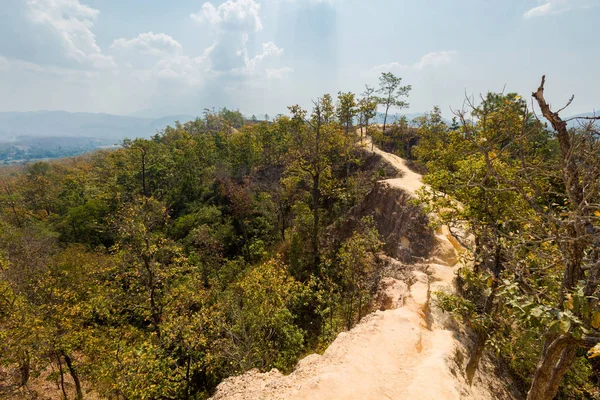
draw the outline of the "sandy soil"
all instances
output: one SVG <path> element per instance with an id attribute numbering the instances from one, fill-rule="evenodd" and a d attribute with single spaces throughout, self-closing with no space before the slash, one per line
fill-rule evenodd
<path id="1" fill-rule="evenodd" d="M 488 358 L 483 360 L 472 386 L 468 386 L 463 372 L 469 352 L 460 328 L 445 314 L 435 308 L 431 301 L 431 294 L 438 290 L 453 291 L 454 269 L 457 259 L 458 243 L 447 236 L 447 229 L 437 233 L 438 248 L 424 264 L 413 266 L 403 281 L 393 282 L 394 278 L 389 277 L 384 280 L 383 296 L 389 309 L 376 312 L 366 317 L 352 330 L 340 334 L 323 355 L 313 354 L 301 360 L 291 374 L 285 376 L 275 370 L 263 374 L 255 370 L 240 376 L 229 378 L 220 384 L 213 399 L 247 400 L 252 399 L 346 399 L 350 400 L 381 399 L 512 399 L 520 397 L 508 389 L 511 385 L 510 380 L 499 375 L 493 362 Z M 423 185 L 420 175 L 410 170 L 403 159 L 375 148 L 374 151 L 383 157 L 402 173 L 403 177 L 386 181 L 389 185 L 413 195 Z M 366 148 L 371 149 L 371 143 L 365 143 Z"/>

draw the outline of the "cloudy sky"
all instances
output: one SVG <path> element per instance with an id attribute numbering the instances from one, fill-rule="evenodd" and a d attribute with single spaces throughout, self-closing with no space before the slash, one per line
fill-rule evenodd
<path id="1" fill-rule="evenodd" d="M 199 114 L 203 108 L 224 106 L 239 109 L 247 115 L 284 112 L 287 105 L 298 103 L 307 106 L 312 98 L 339 90 L 361 92 L 365 84 L 375 85 L 381 71 L 392 71 L 413 86 L 408 112 L 423 112 L 438 104 L 444 111 L 461 106 L 464 95 L 504 89 L 528 94 L 538 85 L 541 74 L 548 74 L 547 96 L 558 105 L 573 93 L 577 96 L 569 112 L 573 114 L 592 111 L 600 106 L 600 82 L 597 70 L 600 60 L 594 29 L 600 19 L 600 0 L 209 0 L 1 0 L 0 15 L 0 111 L 58 110 L 152 115 Z"/>

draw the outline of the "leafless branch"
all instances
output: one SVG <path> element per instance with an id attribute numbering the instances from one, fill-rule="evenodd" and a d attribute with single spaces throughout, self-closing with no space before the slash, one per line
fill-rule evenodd
<path id="1" fill-rule="evenodd" d="M 574 96 L 573 94 L 565 106 L 557 111 L 557 113 L 559 113 L 566 109 L 572 102 L 574 100 Z"/>
<path id="2" fill-rule="evenodd" d="M 572 120 L 600 120 L 600 116 L 587 117 L 585 116 L 581 116 L 577 117 L 572 117 L 565 120 L 565 122 L 568 122 Z"/>

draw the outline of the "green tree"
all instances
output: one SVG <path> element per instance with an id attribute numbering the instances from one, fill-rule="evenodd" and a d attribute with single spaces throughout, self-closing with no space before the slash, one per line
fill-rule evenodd
<path id="1" fill-rule="evenodd" d="M 338 96 L 337 114 L 340 122 L 344 128 L 345 137 L 344 140 L 344 150 L 346 169 L 346 180 L 348 180 L 350 173 L 350 154 L 353 150 L 356 139 L 354 130 L 350 129 L 352 128 L 354 118 L 357 112 L 357 106 L 354 93 L 348 92 L 344 93 L 339 91 Z"/>
<path id="2" fill-rule="evenodd" d="M 457 129 L 447 128 L 435 122 L 426 122 L 417 154 L 425 159 L 430 173 L 425 180 L 433 186 L 426 200 L 435 204 L 443 222 L 450 223 L 463 220 L 462 226 L 475 236 L 473 246 L 463 240 L 473 257 L 473 270 L 464 270 L 461 275 L 464 298 L 451 304 L 442 296 L 442 302 L 458 311 L 475 329 L 477 344 L 467 367 L 471 378 L 484 343 L 491 343 L 510 360 L 516 373 L 531 384 L 528 399 L 553 399 L 565 374 L 577 377 L 585 376 L 585 358 L 575 362 L 578 348 L 593 347 L 598 341 L 597 304 L 594 299 L 598 292 L 597 267 L 597 188 L 590 179 L 599 172 L 598 143 L 591 128 L 568 132 L 566 124 L 545 102 L 543 94 L 544 81 L 534 96 L 547 119 L 551 122 L 554 132 L 545 128 L 527 108 L 525 103 L 517 94 L 501 95 L 490 94 L 479 106 L 471 105 L 471 114 L 458 113 L 462 125 Z M 542 354 L 537 368 L 530 363 L 515 361 L 515 352 L 527 360 Z"/>
<path id="3" fill-rule="evenodd" d="M 551 324 L 545 335 L 542 355 L 534 376 L 527 398 L 531 400 L 548 400 L 554 398 L 564 375 L 574 363 L 578 348 L 594 345 L 594 349 L 600 349 L 600 335 L 596 334 L 600 326 L 600 312 L 597 301 L 600 278 L 599 235 L 598 235 L 600 188 L 596 183 L 600 172 L 600 145 L 593 125 L 589 125 L 579 134 L 570 133 L 564 120 L 559 116 L 559 112 L 553 112 L 544 97 L 545 75 L 539 87 L 533 95 L 542 113 L 555 131 L 560 150 L 555 177 L 564 189 L 559 194 L 564 200 L 560 220 L 554 216 L 553 221 L 561 233 L 562 238 L 556 241 L 563 258 L 564 267 L 558 296 L 557 309 L 565 313 L 572 312 L 574 317 L 563 319 L 557 329 L 556 324 Z M 542 217 L 549 217 L 548 212 L 534 207 Z M 521 191 L 523 196 L 529 195 Z"/>
<path id="4" fill-rule="evenodd" d="M 338 97 L 337 114 L 340 122 L 344 128 L 345 134 L 347 137 L 350 135 L 350 131 L 353 124 L 353 120 L 357 112 L 356 107 L 357 106 L 354 93 L 350 92 L 339 92 Z"/>
<path id="5" fill-rule="evenodd" d="M 420 192 L 424 200 L 440 215 L 440 219 L 469 250 L 472 257 L 474 275 L 467 270 L 461 270 L 464 295 L 473 307 L 458 303 L 458 309 L 467 313 L 462 317 L 467 320 L 476 333 L 474 350 L 466 366 L 468 379 L 472 380 L 486 343 L 495 330 L 500 330 L 498 323 L 496 298 L 502 273 L 505 269 L 506 253 L 511 245 L 510 233 L 524 230 L 521 220 L 528 217 L 528 208 L 514 191 L 497 189 L 504 184 L 487 166 L 492 164 L 495 169 L 501 169 L 507 178 L 517 174 L 515 147 L 507 147 L 507 140 L 520 134 L 524 126 L 531 131 L 541 131 L 541 125 L 532 119 L 522 121 L 527 105 L 515 94 L 501 95 L 489 93 L 482 103 L 470 111 L 477 120 L 474 124 L 466 122 L 460 130 L 451 129 L 443 122 L 438 109 L 420 120 L 420 142 L 415 152 L 427 166 L 430 173 L 424 179 L 431 187 Z M 472 247 L 457 235 L 463 228 L 475 237 Z M 523 146 L 521 156 L 530 157 Z M 448 296 L 439 294 L 446 301 Z M 478 307 L 480 313 L 473 312 Z"/>
<path id="6" fill-rule="evenodd" d="M 312 223 L 310 239 L 313 257 L 312 266 L 313 271 L 317 270 L 320 260 L 319 235 L 321 224 L 320 220 L 321 212 L 321 193 L 323 181 L 331 178 L 332 155 L 341 154 L 343 150 L 343 138 L 338 127 L 333 123 L 334 108 L 330 96 L 326 95 L 314 102 L 314 107 L 311 117 L 306 119 L 306 111 L 298 106 L 289 107 L 292 114 L 293 147 L 290 152 L 290 165 L 288 169 L 288 174 L 298 176 L 303 179 L 307 178 L 310 182 L 311 187 L 310 191 L 312 211 Z"/>
<path id="7" fill-rule="evenodd" d="M 304 333 L 294 323 L 294 317 L 290 310 L 301 291 L 301 286 L 287 272 L 284 266 L 278 260 L 272 260 L 251 269 L 227 291 L 221 305 L 226 318 L 224 328 L 225 339 L 221 345 L 221 352 L 227 363 L 233 368 L 232 372 L 237 373 L 253 368 L 258 368 L 264 371 L 274 367 L 287 371 L 293 366 L 301 353 Z"/>
<path id="8" fill-rule="evenodd" d="M 386 126 L 389 110 L 392 108 L 407 108 L 409 104 L 403 100 L 400 100 L 401 97 L 407 97 L 411 89 L 411 85 L 401 86 L 402 78 L 396 77 L 392 72 L 387 72 L 381 74 L 379 81 L 379 89 L 376 91 L 381 95 L 377 98 L 377 102 L 385 108 L 383 131 L 385 136 Z"/>
<path id="9" fill-rule="evenodd" d="M 368 297 L 371 292 L 372 276 L 376 266 L 375 254 L 381 249 L 382 243 L 378 232 L 372 218 L 364 218 L 360 223 L 358 228 L 352 234 L 342 245 L 338 253 L 343 292 L 346 328 L 351 330 L 357 320 L 358 322 L 362 318 L 364 305 L 367 304 Z"/>
<path id="10" fill-rule="evenodd" d="M 362 98 L 358 101 L 358 110 L 360 123 L 361 133 L 361 145 L 363 142 L 363 126 L 365 129 L 365 133 L 368 134 L 370 123 L 369 125 L 369 121 L 375 117 L 377 113 L 378 100 L 373 95 L 376 90 L 372 87 L 365 85 L 366 88 Z"/>
<path id="11" fill-rule="evenodd" d="M 131 313 L 141 326 L 148 324 L 152 332 L 160 339 L 163 319 L 163 313 L 168 297 L 169 290 L 176 281 L 190 269 L 186 259 L 182 254 L 180 247 L 164 235 L 167 222 L 169 218 L 164 204 L 152 198 L 137 198 L 133 203 L 123 206 L 116 216 L 115 223 L 115 228 L 117 232 L 117 242 L 113 250 L 121 260 L 116 273 L 117 281 L 130 289 L 123 294 L 122 303 L 123 311 Z"/>

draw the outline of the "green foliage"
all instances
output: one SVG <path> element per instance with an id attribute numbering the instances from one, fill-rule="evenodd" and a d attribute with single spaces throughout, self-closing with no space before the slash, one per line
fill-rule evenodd
<path id="1" fill-rule="evenodd" d="M 382 73 L 379 79 L 380 80 L 379 85 L 378 93 L 382 95 L 376 99 L 380 104 L 386 107 L 386 116 L 389 108 L 407 108 L 409 104 L 399 98 L 402 97 L 407 96 L 411 89 L 411 85 L 401 86 L 402 78 L 397 77 L 391 72 L 386 73 Z"/>
<path id="2" fill-rule="evenodd" d="M 597 302 L 589 294 L 597 292 L 597 283 L 584 280 L 585 274 L 574 284 L 566 284 L 565 273 L 574 262 L 587 262 L 593 265 L 597 256 L 592 243 L 578 238 L 574 231 L 579 215 L 590 215 L 590 210 L 570 200 L 569 181 L 557 138 L 527 110 L 526 102 L 515 93 L 499 94 L 489 93 L 480 104 L 472 106 L 470 113 L 458 112 L 462 124 L 450 126 L 444 123 L 438 109 L 419 120 L 419 143 L 413 152 L 429 172 L 423 180 L 431 186 L 420 191 L 421 198 L 437 216 L 436 224 L 446 226 L 465 247 L 464 260 L 467 267 L 461 269 L 458 276 L 460 296 L 437 294 L 439 306 L 458 317 L 474 330 L 480 345 L 486 344 L 504 357 L 515 374 L 522 379 L 525 386 L 530 384 L 544 346 L 559 337 L 565 336 L 577 343 L 587 335 L 597 335 L 597 329 L 591 325 L 597 313 Z M 597 171 L 598 142 L 583 131 L 570 133 L 581 154 L 576 155 L 582 182 Z M 579 398 L 590 396 L 589 361 L 577 358 L 558 396 L 566 399 L 577 391 Z M 594 188 L 588 198 L 598 198 Z M 594 229 L 589 225 L 586 232 L 594 234 Z M 573 248 L 571 244 L 578 241 L 581 247 Z"/>
<path id="3" fill-rule="evenodd" d="M 376 91 L 381 95 L 375 98 L 378 104 L 384 106 L 385 109 L 384 124 L 383 132 L 385 133 L 388 114 L 391 108 L 406 108 L 410 105 L 405 101 L 399 99 L 402 97 L 407 97 L 412 89 L 410 85 L 401 86 L 402 78 L 396 77 L 392 72 L 383 72 L 379 79 L 379 89 Z"/>
<path id="4" fill-rule="evenodd" d="M 383 244 L 372 217 L 365 217 L 360 223 L 359 227 L 352 234 L 341 246 L 337 255 L 339 266 L 339 273 L 341 277 L 341 284 L 344 312 L 347 329 L 351 329 L 356 321 L 360 321 L 364 313 L 363 307 L 368 304 L 373 285 L 372 277 L 376 266 L 375 254 L 380 250 Z"/>
<path id="5" fill-rule="evenodd" d="M 336 104 L 330 95 L 323 95 L 310 113 L 295 106 L 290 115 L 246 124 L 240 112 L 228 110 L 205 111 L 203 118 L 166 128 L 149 139 L 125 140 L 122 148 L 65 161 L 34 163 L 4 177 L 0 190 L 0 358 L 3 367 L 14 370 L 17 386 L 45 375 L 59 386 L 65 374 L 100 396 L 112 398 L 206 399 L 223 378 L 253 368 L 290 370 L 302 353 L 326 346 L 347 323 L 353 324 L 367 308 L 374 274 L 374 254 L 379 247 L 372 221 L 363 221 L 346 242 L 331 241 L 327 230 L 344 228 L 352 207 L 360 202 L 372 187 L 376 172 L 364 170 L 353 124 L 358 110 L 354 93 L 340 93 Z M 362 112 L 370 119 L 376 106 L 372 99 Z"/>
<path id="6" fill-rule="evenodd" d="M 265 371 L 273 367 L 286 371 L 294 365 L 298 355 L 302 352 L 304 334 L 294 323 L 294 317 L 290 310 L 301 291 L 301 286 L 287 272 L 284 265 L 276 260 L 271 260 L 261 265 L 253 268 L 227 290 L 220 306 L 225 316 L 225 320 L 223 328 L 225 337 L 221 342 L 223 356 L 232 369 L 231 373 L 238 373 L 255 367 Z"/>

